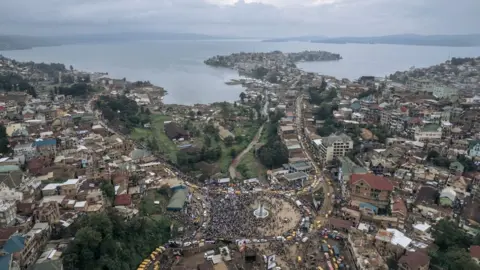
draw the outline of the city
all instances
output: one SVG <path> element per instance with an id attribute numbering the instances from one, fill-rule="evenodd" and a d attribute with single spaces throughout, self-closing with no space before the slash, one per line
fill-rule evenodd
<path id="1" fill-rule="evenodd" d="M 244 88 L 237 101 L 189 105 L 163 104 L 168 91 L 147 81 L 130 82 L 125 78 L 111 78 L 107 73 L 85 72 L 64 65 L 22 62 L 0 57 L 0 232 L 1 240 L 0 269 L 335 269 L 423 269 L 480 269 L 479 211 L 480 207 L 480 120 L 480 58 L 454 58 L 429 68 L 413 68 L 380 78 L 366 74 L 354 81 L 305 71 L 295 66 L 298 62 L 342 60 L 342 55 L 322 51 L 288 53 L 276 51 L 267 53 L 240 53 L 205 59 L 205 65 L 233 69 L 244 77 L 225 84 L 241 84 Z"/>

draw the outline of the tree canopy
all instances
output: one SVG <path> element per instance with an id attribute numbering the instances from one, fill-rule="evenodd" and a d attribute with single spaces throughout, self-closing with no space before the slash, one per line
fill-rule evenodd
<path id="1" fill-rule="evenodd" d="M 67 87 L 55 87 L 54 90 L 57 94 L 69 95 L 74 96 L 86 96 L 91 92 L 93 91 L 93 87 L 90 85 L 86 83 L 77 83 Z"/>
<path id="2" fill-rule="evenodd" d="M 145 217 L 135 217 L 129 220 L 110 210 L 107 212 L 82 216 L 76 225 L 80 229 L 76 232 L 74 240 L 70 242 L 63 255 L 63 265 L 66 270 L 74 269 L 87 270 L 125 270 L 136 269 L 143 259 L 147 257 L 155 248 L 167 241 L 170 235 L 170 223 L 166 220 L 156 220 Z"/>
<path id="3" fill-rule="evenodd" d="M 144 110 L 143 114 L 135 101 L 128 98 L 123 95 L 118 97 L 102 96 L 100 97 L 95 104 L 97 109 L 99 109 L 102 113 L 103 117 L 109 121 L 114 121 L 128 129 L 131 129 L 135 127 L 141 127 L 150 121 L 150 116 Z"/>
<path id="4" fill-rule="evenodd" d="M 478 235 L 473 238 L 460 228 L 458 226 L 454 221 L 445 219 L 438 222 L 432 229 L 432 235 L 435 240 L 435 244 L 438 246 L 438 250 L 430 254 L 432 258 L 432 264 L 440 267 L 446 270 L 480 270 L 480 266 L 474 262 L 468 252 L 468 248 L 472 245 L 480 243 L 480 239 Z"/>
<path id="5" fill-rule="evenodd" d="M 9 146 L 9 142 L 5 126 L 2 124 L 0 124 L 0 153 L 3 154 L 9 153 L 11 150 L 11 148 Z"/>
<path id="6" fill-rule="evenodd" d="M 0 74 L 0 90 L 7 91 L 5 92 L 12 91 L 23 91 L 30 95 L 34 97 L 34 98 L 38 96 L 34 88 L 28 81 L 18 74 L 12 73 L 7 73 L 5 74 Z"/>
<path id="7" fill-rule="evenodd" d="M 289 153 L 288 155 L 288 150 L 281 140 L 277 132 L 278 128 L 278 121 L 281 117 L 281 114 L 275 115 L 271 118 L 271 122 L 268 123 L 265 130 L 267 133 L 268 140 L 267 143 L 258 149 L 257 156 L 259 160 L 265 167 L 270 168 L 274 168 L 279 167 L 283 164 L 288 163 Z"/>

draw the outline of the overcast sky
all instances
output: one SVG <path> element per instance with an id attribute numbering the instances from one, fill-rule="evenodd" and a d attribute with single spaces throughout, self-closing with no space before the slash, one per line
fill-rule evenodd
<path id="1" fill-rule="evenodd" d="M 0 0 L 0 34 L 19 34 L 40 35 L 137 31 L 184 32 L 208 34 L 250 37 L 268 37 L 314 35 L 343 36 L 359 36 L 410 33 L 427 34 L 459 34 L 480 32 L 480 0 Z"/>

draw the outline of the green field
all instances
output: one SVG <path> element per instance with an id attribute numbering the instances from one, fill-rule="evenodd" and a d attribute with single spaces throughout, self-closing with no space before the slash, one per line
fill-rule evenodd
<path id="1" fill-rule="evenodd" d="M 172 162 L 176 162 L 176 157 L 177 147 L 166 135 L 164 131 L 164 122 L 171 120 L 171 117 L 166 115 L 151 115 L 151 129 L 135 128 L 131 134 L 132 139 L 137 140 L 141 140 L 145 141 L 150 139 L 154 137 L 158 145 L 160 151 L 166 155 Z"/>
<path id="2" fill-rule="evenodd" d="M 255 178 L 259 178 L 259 179 L 263 177 L 266 171 L 266 170 L 257 160 L 254 154 L 252 149 L 251 151 L 250 151 L 244 155 L 241 161 L 237 166 L 237 171 L 242 175 L 244 179 Z"/>

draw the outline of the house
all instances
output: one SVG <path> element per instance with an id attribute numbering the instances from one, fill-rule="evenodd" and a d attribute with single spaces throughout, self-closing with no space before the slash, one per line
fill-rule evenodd
<path id="1" fill-rule="evenodd" d="M 391 182 L 387 179 L 385 177 L 372 174 L 352 174 L 350 182 L 350 192 L 352 200 L 352 204 L 354 204 L 358 206 L 362 203 L 366 203 L 374 206 L 380 209 L 385 209 L 390 203 L 390 197 L 393 191 L 393 186 Z"/>
<path id="2" fill-rule="evenodd" d="M 21 254 L 25 247 L 25 237 L 18 234 L 13 234 L 8 240 L 3 247 L 0 253 L 0 269 L 14 269 L 15 266 L 18 270 L 20 266 Z"/>
<path id="3" fill-rule="evenodd" d="M 164 125 L 164 130 L 167 136 L 170 140 L 188 140 L 189 138 L 189 134 L 187 131 L 180 127 L 175 123 L 170 121 Z"/>
<path id="4" fill-rule="evenodd" d="M 26 143 L 24 144 L 17 144 L 13 149 L 15 157 L 16 156 L 25 155 L 26 162 L 36 157 L 37 153 L 38 153 L 36 148 L 34 147 L 32 143 Z"/>
<path id="5" fill-rule="evenodd" d="M 338 169 L 338 173 L 337 178 L 340 182 L 346 182 L 350 181 L 350 178 L 352 174 L 364 174 L 368 173 L 367 169 L 364 168 L 355 164 L 350 158 L 346 157 L 339 157 L 338 159 L 340 163 L 340 165 Z"/>
<path id="6" fill-rule="evenodd" d="M 468 152 L 468 156 L 473 157 L 480 157 L 480 140 L 474 140 L 469 143 Z"/>
<path id="7" fill-rule="evenodd" d="M 185 189 L 177 189 L 171 198 L 167 206 L 167 210 L 170 211 L 181 211 L 184 207 L 187 201 L 187 195 L 188 191 Z"/>
<path id="8" fill-rule="evenodd" d="M 416 127 L 414 130 L 414 137 L 416 141 L 421 141 L 440 140 L 442 137 L 442 128 L 437 124 L 428 124 L 424 126 L 420 128 L 421 127 Z"/>
<path id="9" fill-rule="evenodd" d="M 5 227 L 13 225 L 15 222 L 17 209 L 16 202 L 14 201 L 8 201 L 0 200 L 0 227 Z"/>
<path id="10" fill-rule="evenodd" d="M 128 207 L 132 205 L 132 201 L 131 194 L 120 194 L 115 196 L 114 205 L 117 206 L 124 206 Z"/>
<path id="11" fill-rule="evenodd" d="M 452 174 L 458 176 L 462 175 L 464 171 L 464 167 L 459 161 L 455 161 L 450 164 L 449 168 Z"/>
<path id="12" fill-rule="evenodd" d="M 478 245 L 472 245 L 469 251 L 472 258 L 477 264 L 480 264 L 480 246 Z"/>
<path id="13" fill-rule="evenodd" d="M 63 266 L 61 257 L 62 253 L 61 251 L 54 249 L 50 248 L 41 254 L 40 256 L 33 266 L 33 270 L 63 270 Z"/>
<path id="14" fill-rule="evenodd" d="M 408 251 L 399 259 L 398 264 L 398 269 L 401 270 L 427 270 L 429 269 L 430 257 L 426 254 L 420 251 Z"/>
<path id="15" fill-rule="evenodd" d="M 445 187 L 440 193 L 439 199 L 440 205 L 445 206 L 452 206 L 456 198 L 456 193 L 452 187 Z"/>
<path id="16" fill-rule="evenodd" d="M 56 139 L 38 139 L 33 143 L 33 147 L 35 147 L 39 153 L 45 155 L 49 154 L 54 153 L 56 149 L 57 141 Z"/>

